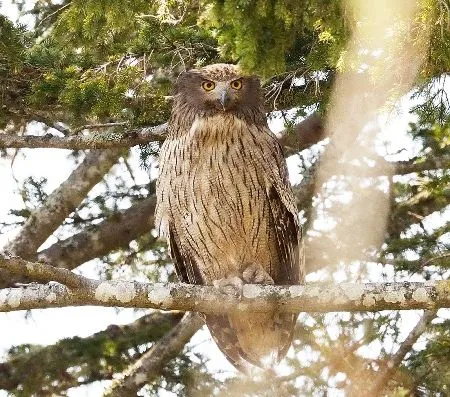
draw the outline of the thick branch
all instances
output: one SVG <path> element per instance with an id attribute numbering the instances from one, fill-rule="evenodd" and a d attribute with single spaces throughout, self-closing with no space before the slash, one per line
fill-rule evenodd
<path id="1" fill-rule="evenodd" d="M 0 254 L 0 267 L 14 274 L 18 274 L 27 277 L 29 277 L 35 281 L 47 282 L 54 281 L 58 282 L 70 288 L 83 288 L 96 287 L 98 283 L 87 278 L 76 274 L 66 269 L 58 268 L 42 263 L 35 263 L 26 261 L 19 257 L 13 257 L 5 256 Z"/>
<path id="2" fill-rule="evenodd" d="M 286 156 L 292 155 L 306 149 L 324 139 L 325 137 L 325 132 L 323 122 L 317 114 L 314 113 L 301 122 L 294 126 L 292 130 L 286 130 L 281 133 L 279 139 L 280 144 L 284 147 L 284 151 Z"/>
<path id="3" fill-rule="evenodd" d="M 165 335 L 148 351 L 138 360 L 125 371 L 119 379 L 115 380 L 104 396 L 115 397 L 134 397 L 136 394 L 144 385 L 149 383 L 162 373 L 163 368 L 166 366 L 168 361 L 174 358 L 178 355 L 185 345 L 197 331 L 202 326 L 203 322 L 197 314 L 188 312 L 182 320 Z"/>
<path id="4" fill-rule="evenodd" d="M 73 269 L 83 263 L 106 254 L 116 249 L 128 246 L 129 242 L 148 232 L 153 228 L 154 220 L 153 216 L 156 202 L 155 196 L 150 197 L 134 204 L 129 208 L 116 213 L 98 224 L 91 227 L 64 240 L 58 242 L 46 249 L 38 252 L 37 256 L 39 260 L 51 263 L 58 263 L 59 266 L 68 269 Z"/>
<path id="5" fill-rule="evenodd" d="M 156 200 L 154 195 L 150 197 L 134 204 L 130 208 L 118 212 L 96 225 L 94 225 L 64 240 L 57 242 L 48 248 L 41 251 L 33 255 L 30 259 L 51 263 L 58 263 L 59 268 L 65 268 L 71 270 L 88 261 L 106 254 L 116 249 L 128 246 L 129 242 L 146 233 L 151 231 L 154 220 L 153 216 Z M 13 285 L 17 282 L 27 282 L 28 280 L 22 277 L 9 277 L 0 277 L 0 288 L 5 288 Z"/>
<path id="6" fill-rule="evenodd" d="M 0 267 L 7 268 L 14 273 L 43 281 L 65 283 L 67 279 L 72 288 L 60 284 L 38 285 L 0 290 L 0 311 L 12 311 L 42 308 L 86 305 L 145 308 L 154 308 L 168 310 L 194 311 L 208 313 L 224 313 L 245 311 L 266 312 L 274 310 L 293 313 L 300 312 L 365 311 L 422 309 L 443 308 L 450 307 L 450 280 L 421 282 L 368 283 L 364 284 L 345 283 L 337 284 L 324 284 L 314 283 L 302 286 L 244 285 L 241 297 L 224 295 L 214 287 L 179 283 L 148 283 L 121 281 L 102 281 L 90 279 L 70 273 L 69 277 L 66 269 L 57 268 L 48 264 L 27 262 L 18 258 L 11 258 L 2 256 L 0 262 Z"/>
<path id="7" fill-rule="evenodd" d="M 53 283 L 46 285 L 32 285 L 22 288 L 0 289 L 0 312 L 4 312 L 44 308 L 90 305 L 97 306 L 152 308 L 167 310 L 195 311 L 209 313 L 223 313 L 249 311 L 264 312 L 275 310 L 282 312 L 317 312 L 398 310 L 444 308 L 450 307 L 450 281 L 424 282 L 373 283 L 361 284 L 346 283 L 338 284 L 310 284 L 303 286 L 278 286 L 244 285 L 242 298 L 222 295 L 215 287 L 172 283 L 157 283 L 153 284 L 121 281 L 99 281 L 91 280 L 91 287 L 70 289 L 59 284 Z"/>

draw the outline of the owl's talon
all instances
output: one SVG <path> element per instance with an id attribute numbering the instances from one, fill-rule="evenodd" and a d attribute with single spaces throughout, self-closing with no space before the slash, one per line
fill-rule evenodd
<path id="1" fill-rule="evenodd" d="M 236 276 L 231 276 L 231 277 L 219 279 L 220 280 L 214 280 L 213 283 L 214 287 L 224 294 L 235 297 L 242 297 L 243 285 L 244 284 L 242 279 Z"/>
<path id="2" fill-rule="evenodd" d="M 251 284 L 274 284 L 274 281 L 270 275 L 265 271 L 261 265 L 257 264 L 250 264 L 243 272 L 243 279 L 246 283 Z"/>

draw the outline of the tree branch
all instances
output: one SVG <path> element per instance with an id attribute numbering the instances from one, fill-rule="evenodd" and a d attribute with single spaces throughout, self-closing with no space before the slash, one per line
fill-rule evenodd
<path id="1" fill-rule="evenodd" d="M 66 270 L 56 268 L 47 264 L 35 264 L 23 261 L 19 265 L 11 264 L 16 258 L 3 257 L 0 263 L 0 267 L 7 267 L 21 275 L 37 277 L 41 280 L 62 282 L 69 279 L 72 286 L 77 284 L 72 278 L 80 277 L 79 285 L 70 289 L 63 285 L 53 283 L 45 285 L 31 285 L 26 287 L 5 289 L 0 290 L 0 312 L 56 307 L 91 305 L 98 306 L 153 308 L 168 310 L 195 311 L 215 314 L 246 311 L 263 312 L 271 311 L 275 309 L 281 312 L 293 312 L 368 311 L 426 309 L 450 307 L 450 281 L 409 282 L 356 284 L 352 283 L 328 284 L 313 283 L 302 286 L 244 285 L 241 298 L 224 295 L 214 287 L 177 283 L 147 283 L 120 281 L 103 281 L 88 279 L 74 274 L 69 278 Z"/>
<path id="2" fill-rule="evenodd" d="M 117 161 L 121 154 L 116 150 L 108 150 L 106 151 L 92 151 L 86 155 L 84 160 L 59 187 L 50 194 L 44 204 L 33 212 L 20 230 L 18 234 L 4 249 L 4 251 L 27 259 L 35 259 L 37 249 L 60 225 L 68 215 L 76 209 L 88 193 L 104 176 Z M 0 287 L 5 284 L 10 285 L 17 281 L 11 278 L 7 271 L 0 269 Z"/>
<path id="3" fill-rule="evenodd" d="M 146 233 L 152 230 L 154 223 L 154 211 L 156 203 L 156 198 L 154 195 L 134 204 L 128 209 L 115 213 L 110 217 L 101 222 L 66 239 L 58 242 L 48 248 L 37 253 L 37 259 L 50 263 L 58 263 L 59 266 L 71 270 L 83 263 L 106 254 L 116 249 L 128 246 L 129 242 Z M 0 280 L 0 288 L 3 283 Z"/>
<path id="4" fill-rule="evenodd" d="M 323 122 L 317 114 L 313 113 L 302 121 L 294 126 L 291 130 L 286 130 L 280 133 L 278 140 L 279 140 L 280 145 L 284 147 L 284 152 L 287 157 L 305 149 L 306 149 L 322 140 L 326 137 Z"/>
<path id="5" fill-rule="evenodd" d="M 56 148 L 73 150 L 88 149 L 101 149 L 124 148 L 156 142 L 164 141 L 167 131 L 167 122 L 158 126 L 137 128 L 118 133 L 96 133 L 88 135 L 72 135 L 61 137 L 48 134 L 42 136 L 26 135 L 21 136 L 8 134 L 0 134 L 0 148 Z M 279 134 L 279 142 L 284 148 L 285 155 L 289 156 L 308 148 L 322 140 L 326 137 L 323 122 L 317 114 L 314 113 L 290 129 L 284 131 Z M 450 168 L 450 157 L 444 156 L 440 158 L 432 158 L 422 162 L 409 161 L 393 162 L 392 164 L 395 168 L 395 174 L 400 175 L 436 169 L 443 169 Z M 103 128 L 110 125 L 106 124 L 92 125 L 84 128 Z"/>
<path id="6" fill-rule="evenodd" d="M 407 353 L 411 351 L 413 345 L 424 332 L 433 319 L 436 317 L 436 311 L 432 310 L 426 310 L 416 325 L 399 347 L 397 351 L 388 361 L 383 369 L 378 373 L 374 382 L 367 396 L 372 397 L 376 397 L 381 396 L 382 393 L 387 384 L 401 364 Z"/>
<path id="7" fill-rule="evenodd" d="M 26 261 L 19 257 L 15 257 L 5 256 L 0 254 L 0 267 L 5 269 L 14 274 L 18 274 L 22 276 L 29 277 L 36 281 L 47 282 L 54 281 L 64 285 L 70 288 L 82 288 L 96 287 L 97 283 L 93 282 L 89 279 L 80 275 L 78 275 L 64 268 L 58 268 L 42 263 L 35 263 Z"/>
<path id="8" fill-rule="evenodd" d="M 151 142 L 164 140 L 167 126 L 167 124 L 163 124 L 153 127 L 146 127 L 138 129 L 132 129 L 125 132 L 117 133 L 95 133 L 88 135 L 76 135 L 61 137 L 48 134 L 42 136 L 32 135 L 22 135 L 22 136 L 7 134 L 0 134 L 0 148 L 54 148 L 74 150 L 87 149 L 101 149 L 126 148 Z M 103 125 L 97 128 L 103 128 Z"/>
<path id="9" fill-rule="evenodd" d="M 152 127 L 147 127 L 129 130 L 121 133 L 99 133 L 88 135 L 76 135 L 64 137 L 60 137 L 47 134 L 43 136 L 37 136 L 29 135 L 21 136 L 6 134 L 0 134 L 0 148 L 43 148 L 80 149 L 100 149 L 125 148 L 157 141 L 162 142 L 166 138 L 167 123 Z M 281 144 L 286 148 L 287 155 L 293 154 L 301 150 L 305 149 L 318 142 L 325 137 L 322 120 L 315 114 L 313 114 L 296 125 L 292 130 L 282 132 L 279 139 Z"/>
<path id="10" fill-rule="evenodd" d="M 50 194 L 43 206 L 34 211 L 27 220 L 17 236 L 5 248 L 4 250 L 25 258 L 33 257 L 39 247 L 60 225 L 69 214 L 75 210 L 85 197 L 90 190 L 99 182 L 108 171 L 117 161 L 121 154 L 116 150 L 110 151 L 92 151 L 86 155 L 84 160 L 59 187 Z"/>
<path id="11" fill-rule="evenodd" d="M 21 390 L 27 392 L 46 391 L 46 387 L 51 387 L 53 393 L 57 393 L 80 384 L 80 379 L 87 380 L 92 382 L 111 378 L 115 370 L 121 370 L 131 363 L 140 355 L 139 350 L 134 354 L 130 352 L 138 346 L 151 342 L 157 343 L 161 337 L 179 323 L 184 313 L 174 312 L 167 313 L 157 312 L 152 312 L 127 325 L 110 325 L 104 330 L 84 338 L 76 337 L 59 340 L 56 344 L 47 346 L 28 346 L 26 350 L 17 355 L 10 355 L 6 361 L 0 364 L 0 388 L 8 391 Z M 114 353 L 110 354 L 112 348 Z"/>
<path id="12" fill-rule="evenodd" d="M 409 161 L 405 161 L 397 162 L 395 172 L 398 175 L 402 175 L 411 173 L 415 172 L 419 172 L 437 169 L 446 169 L 450 168 L 450 156 L 445 156 L 440 157 L 432 157 L 422 162 Z"/>
<path id="13" fill-rule="evenodd" d="M 183 319 L 165 335 L 148 351 L 125 371 L 120 378 L 114 381 L 104 395 L 110 397 L 134 397 L 141 388 L 156 378 L 171 359 L 175 358 L 181 351 L 185 345 L 203 324 L 201 319 L 196 313 L 187 313 Z"/>
<path id="14" fill-rule="evenodd" d="M 64 240 L 57 242 L 48 248 L 26 258 L 49 263 L 58 263 L 59 267 L 71 270 L 92 259 L 99 257 L 119 248 L 125 247 L 133 240 L 145 233 L 150 232 L 153 226 L 154 218 L 153 217 L 156 199 L 154 195 L 134 204 L 128 209 L 115 213 L 98 224 L 88 228 Z M 12 277 L 10 274 L 8 277 L 4 276 L 0 278 L 0 288 L 4 288 L 12 286 L 18 282 L 24 283 L 30 281 L 22 277 Z M 3 274 L 2 269 L 0 269 L 0 274 Z"/>

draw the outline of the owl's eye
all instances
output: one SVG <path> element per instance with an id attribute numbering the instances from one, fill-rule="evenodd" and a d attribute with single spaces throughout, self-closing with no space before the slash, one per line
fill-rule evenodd
<path id="1" fill-rule="evenodd" d="M 242 87 L 242 81 L 241 79 L 237 79 L 237 80 L 232 81 L 230 84 L 231 87 L 236 90 L 240 90 Z"/>
<path id="2" fill-rule="evenodd" d="M 214 89 L 215 87 L 215 83 L 207 80 L 202 82 L 202 88 L 206 91 L 210 91 Z"/>

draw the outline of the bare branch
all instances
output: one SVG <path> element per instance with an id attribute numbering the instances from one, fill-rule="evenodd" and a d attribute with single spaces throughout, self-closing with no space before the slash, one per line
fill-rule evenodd
<path id="1" fill-rule="evenodd" d="M 24 147 L 33 148 L 49 148 L 74 149 L 96 149 L 125 148 L 157 141 L 163 141 L 166 135 L 167 123 L 156 126 L 130 130 L 120 133 L 97 133 L 89 135 L 75 135 L 64 137 L 59 137 L 48 134 L 41 136 L 37 136 L 29 135 L 21 136 L 6 134 L 0 134 L 0 148 L 20 148 Z M 322 120 L 315 114 L 313 114 L 296 125 L 292 130 L 282 132 L 279 139 L 281 144 L 285 147 L 286 155 L 290 155 L 307 148 L 325 138 Z"/>
<path id="2" fill-rule="evenodd" d="M 22 136 L 0 133 L 0 148 L 55 148 L 76 150 L 85 149 L 101 149 L 124 148 L 156 142 L 164 141 L 167 131 L 167 122 L 157 126 L 131 129 L 124 132 L 99 132 L 88 135 L 72 135 L 61 137 L 48 134 L 42 136 L 26 135 Z M 289 156 L 308 148 L 324 139 L 326 135 L 323 122 L 317 114 L 313 113 L 291 129 L 285 130 L 279 134 L 279 142 L 284 148 L 285 155 Z M 446 156 L 439 158 L 434 158 L 421 162 L 410 161 L 392 162 L 395 174 L 400 175 L 429 170 L 450 168 L 450 157 Z M 123 123 L 110 123 L 108 124 L 97 124 L 84 126 L 76 130 L 102 128 L 120 125 Z M 373 175 L 378 175 L 375 171 Z"/>
<path id="3" fill-rule="evenodd" d="M 19 257 L 11 257 L 0 254 L 0 267 L 8 270 L 9 272 L 23 276 L 30 277 L 34 280 L 44 282 L 56 281 L 70 288 L 78 288 L 95 287 L 98 283 L 92 283 L 89 279 L 71 272 L 66 269 L 53 267 L 53 266 L 43 263 L 35 263 L 26 261 Z"/>
<path id="4" fill-rule="evenodd" d="M 127 209 L 116 213 L 98 224 L 57 243 L 46 249 L 38 252 L 37 256 L 39 260 L 51 263 L 58 263 L 59 266 L 68 269 L 73 269 L 83 263 L 106 254 L 116 249 L 128 246 L 129 242 L 148 232 L 153 228 L 154 220 L 153 216 L 156 202 L 155 196 L 153 195 L 144 200 L 137 202 Z M 2 284 L 0 281 L 0 288 Z"/>
<path id="5" fill-rule="evenodd" d="M 306 149 L 322 140 L 326 137 L 323 122 L 317 114 L 313 113 L 301 122 L 295 125 L 292 130 L 286 130 L 281 133 L 279 137 L 279 142 L 284 148 L 285 155 L 288 156 L 297 153 L 302 150 Z"/>
<path id="6" fill-rule="evenodd" d="M 32 135 L 25 135 L 21 136 L 8 134 L 0 134 L 0 148 L 54 148 L 75 150 L 78 149 L 101 149 L 124 148 L 156 141 L 164 141 L 167 124 L 163 124 L 158 126 L 133 129 L 120 133 L 95 133 L 88 135 L 74 135 L 63 137 L 56 136 L 48 134 L 42 136 Z M 106 125 L 97 125 L 97 128 L 102 128 Z"/>
<path id="7" fill-rule="evenodd" d="M 344 283 L 332 285 L 318 283 L 296 286 L 244 285 L 242 298 L 236 298 L 223 295 L 213 287 L 178 283 L 156 283 L 152 284 L 124 281 L 98 281 L 96 287 L 70 289 L 55 283 L 48 285 L 31 285 L 19 288 L 0 289 L 0 312 L 85 305 L 115 307 L 153 308 L 165 310 L 197 311 L 208 313 L 222 313 L 250 311 L 257 312 L 267 312 L 275 309 L 281 312 L 316 312 L 406 310 L 450 307 L 449 281 L 424 282 L 368 283 L 364 284 Z"/>
<path id="8" fill-rule="evenodd" d="M 204 323 L 196 313 L 187 313 L 183 319 L 164 336 L 148 351 L 138 360 L 125 371 L 119 379 L 115 380 L 103 396 L 116 397 L 134 397 L 136 394 L 144 385 L 149 383 L 161 374 L 168 361 L 176 357 L 191 338 Z"/>
<path id="9" fill-rule="evenodd" d="M 84 160 L 60 186 L 50 194 L 43 206 L 34 211 L 27 220 L 17 236 L 5 247 L 5 251 L 26 258 L 33 257 L 39 247 L 59 226 L 70 213 L 74 211 L 92 188 L 102 179 L 104 175 L 116 162 L 121 153 L 115 150 L 113 151 L 90 151 Z"/>
<path id="10" fill-rule="evenodd" d="M 302 286 L 244 285 L 241 298 L 224 295 L 214 287 L 176 283 L 157 283 L 153 284 L 124 281 L 106 281 L 90 280 L 74 275 L 70 277 L 80 277 L 79 287 L 69 289 L 64 286 L 53 283 L 49 285 L 31 285 L 26 287 L 5 289 L 0 290 L 0 312 L 56 307 L 87 305 L 123 307 L 150 308 L 170 310 L 195 311 L 209 313 L 223 313 L 247 311 L 262 312 L 277 310 L 281 312 L 301 312 L 364 311 L 428 309 L 450 307 L 450 281 L 409 282 L 356 284 L 352 283 L 330 284 L 313 283 Z M 59 281 L 69 279 L 71 285 L 77 284 L 73 279 L 68 277 L 66 270 L 55 268 L 49 265 L 21 262 L 20 266 L 14 267 L 15 271 L 24 275 Z M 2 260 L 0 266 L 10 266 Z"/>
<path id="11" fill-rule="evenodd" d="M 98 224 L 84 230 L 64 240 L 57 242 L 48 248 L 38 252 L 26 259 L 37 260 L 49 263 L 58 263 L 59 267 L 71 270 L 88 261 L 106 254 L 114 250 L 128 246 L 129 242 L 146 233 L 152 231 L 154 219 L 153 216 L 156 200 L 154 195 L 150 197 L 134 204 L 128 209 L 115 213 L 108 218 Z M 17 282 L 25 283 L 31 280 L 21 277 L 6 276 L 0 277 L 0 288 L 5 288 L 13 285 Z M 2 269 L 0 269 L 0 274 L 3 274 Z"/>

